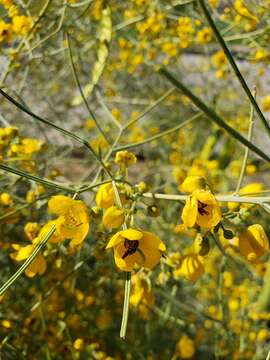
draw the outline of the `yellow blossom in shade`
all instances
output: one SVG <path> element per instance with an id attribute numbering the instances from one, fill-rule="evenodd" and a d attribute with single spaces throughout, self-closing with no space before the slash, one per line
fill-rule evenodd
<path id="1" fill-rule="evenodd" d="M 8 206 L 12 204 L 13 202 L 13 200 L 10 194 L 3 192 L 5 193 L 1 193 L 0 196 L 0 204 L 3 205 Z"/>
<path id="2" fill-rule="evenodd" d="M 13 244 L 12 246 L 14 250 L 17 250 L 15 252 L 10 254 L 10 256 L 13 260 L 18 261 L 23 261 L 27 259 L 32 253 L 40 240 L 37 237 L 33 242 L 32 244 L 24 246 L 20 246 L 19 244 Z M 44 257 L 40 252 L 27 268 L 25 271 L 26 276 L 31 277 L 29 278 L 36 276 L 37 274 L 41 275 L 46 271 L 47 265 L 46 267 L 46 262 Z"/>
<path id="3" fill-rule="evenodd" d="M 183 277 L 190 281 L 194 282 L 200 278 L 204 273 L 205 269 L 204 270 L 203 258 L 200 256 L 196 254 L 188 254 L 183 257 L 180 265 L 174 272 L 174 277 L 177 278 Z"/>
<path id="4" fill-rule="evenodd" d="M 18 8 L 14 5 L 10 6 L 10 7 L 8 11 L 8 14 L 10 18 L 12 18 L 16 16 L 17 14 L 18 16 Z"/>
<path id="5" fill-rule="evenodd" d="M 63 195 L 56 195 L 51 198 L 48 203 L 48 207 L 50 212 L 57 214 L 59 217 L 56 221 L 56 230 L 63 238 L 71 240 L 71 246 L 78 246 L 83 242 L 87 235 L 89 230 L 89 217 L 87 208 L 83 201 L 79 200 L 75 200 Z"/>
<path id="6" fill-rule="evenodd" d="M 84 347 L 85 344 L 83 339 L 82 338 L 78 338 L 73 342 L 73 346 L 76 350 L 81 351 Z"/>
<path id="7" fill-rule="evenodd" d="M 33 241 L 36 237 L 40 228 L 40 225 L 38 223 L 34 222 L 28 222 L 24 227 L 24 231 L 27 237 L 30 241 Z"/>
<path id="8" fill-rule="evenodd" d="M 265 232 L 262 226 L 258 224 L 255 224 L 250 226 L 246 229 L 241 232 L 239 236 L 239 251 L 241 255 L 249 261 L 254 263 L 258 263 L 261 257 L 266 254 L 269 250 L 269 241 Z"/>
<path id="9" fill-rule="evenodd" d="M 0 43 L 4 41 L 10 41 L 12 36 L 11 27 L 12 26 L 8 23 L 7 23 L 1 19 L 0 20 Z"/>
<path id="10" fill-rule="evenodd" d="M 135 155 L 135 154 L 132 153 L 127 151 L 118 151 L 115 156 L 114 162 L 119 165 L 129 166 L 136 163 L 137 159 Z"/>
<path id="11" fill-rule="evenodd" d="M 269 111 L 270 109 L 270 95 L 265 96 L 262 100 L 262 107 L 263 111 Z"/>
<path id="12" fill-rule="evenodd" d="M 204 28 L 199 31 L 198 30 L 197 37 L 197 42 L 200 46 L 201 45 L 208 43 L 212 40 L 212 30 L 209 28 Z"/>
<path id="13" fill-rule="evenodd" d="M 186 335 L 182 335 L 176 346 L 176 348 L 177 352 L 182 359 L 189 359 L 193 358 L 196 349 L 195 348 L 195 342 L 190 338 Z"/>
<path id="14" fill-rule="evenodd" d="M 115 206 L 110 206 L 112 207 L 107 208 L 103 216 L 102 220 L 104 227 L 109 229 L 114 228 L 119 228 L 123 223 L 125 218 L 125 214 L 124 210 L 119 208 Z"/>
<path id="15" fill-rule="evenodd" d="M 124 271 L 131 271 L 137 266 L 142 266 L 146 268 L 151 269 L 157 265 L 163 252 L 166 250 L 166 247 L 159 237 L 149 232 L 131 228 L 126 230 L 120 231 L 114 234 L 107 245 L 106 249 L 113 248 L 114 250 L 114 256 L 115 262 L 118 268 Z"/>
<path id="16" fill-rule="evenodd" d="M 17 15 L 12 18 L 12 26 L 14 33 L 20 36 L 24 36 L 28 34 L 30 30 L 32 25 L 32 21 L 31 17 L 29 17 L 22 15 Z"/>
<path id="17" fill-rule="evenodd" d="M 199 176 L 193 175 L 189 176 L 187 176 L 181 185 L 180 188 L 183 192 L 191 193 L 197 189 L 201 189 L 205 188 L 206 184 L 206 182 L 204 178 Z"/>
<path id="18" fill-rule="evenodd" d="M 142 318 L 146 319 L 148 318 L 150 313 L 150 309 L 154 306 L 155 300 L 155 299 L 151 286 L 150 280 L 143 274 L 137 274 L 132 277 L 132 291 L 130 299 L 130 304 L 134 307 L 136 307 L 139 313 Z"/>
<path id="19" fill-rule="evenodd" d="M 57 225 L 57 220 L 52 220 L 45 224 L 40 230 L 39 235 L 38 235 L 41 240 L 43 240 L 54 225 Z M 65 239 L 65 237 L 61 234 L 59 232 L 57 228 L 56 229 L 50 239 L 49 242 L 55 244 L 63 242 Z"/>
<path id="20" fill-rule="evenodd" d="M 196 224 L 202 227 L 207 229 L 211 229 L 219 223 L 221 219 L 221 212 L 218 204 L 214 196 L 210 191 L 206 190 L 199 189 L 194 191 L 191 195 L 187 197 L 186 203 L 183 209 L 181 218 L 183 222 L 186 227 L 192 227 Z"/>

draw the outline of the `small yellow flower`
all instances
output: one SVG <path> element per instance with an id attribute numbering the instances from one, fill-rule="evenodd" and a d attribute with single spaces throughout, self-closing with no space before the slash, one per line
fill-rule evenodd
<path id="1" fill-rule="evenodd" d="M 130 229 L 125 230 L 117 232 L 110 240 L 105 249 L 114 248 L 114 257 L 117 267 L 124 271 L 131 271 L 137 266 L 143 266 L 146 268 L 151 269 L 157 265 L 160 259 L 161 255 L 166 249 L 165 244 L 161 241 L 159 237 L 149 232 L 144 231 L 130 228 Z"/>
<path id="2" fill-rule="evenodd" d="M 49 200 L 48 205 L 49 211 L 58 215 L 60 215 L 56 221 L 56 229 L 59 234 L 66 239 L 71 239 L 71 246 L 77 246 L 81 244 L 86 237 L 88 233 L 89 229 L 89 217 L 87 208 L 85 204 L 81 201 L 72 199 L 66 196 L 60 195 L 56 195 Z"/>
<path id="3" fill-rule="evenodd" d="M 183 257 L 181 263 L 180 267 L 175 270 L 174 273 L 175 278 L 183 277 L 190 281 L 194 282 L 200 278 L 204 273 L 205 269 L 204 270 L 203 258 L 200 256 L 196 254 L 188 254 Z"/>
<path id="4" fill-rule="evenodd" d="M 17 15 L 12 18 L 12 24 L 14 33 L 18 34 L 16 35 L 24 36 L 28 34 L 30 29 L 31 29 L 32 23 L 32 19 L 29 17 L 22 15 L 21 16 Z"/>
<path id="5" fill-rule="evenodd" d="M 195 353 L 195 342 L 186 335 L 182 335 L 176 346 L 177 348 L 177 352 L 183 360 L 184 359 L 192 359 Z"/>
<path id="6" fill-rule="evenodd" d="M 137 159 L 135 155 L 135 154 L 132 153 L 127 151 L 118 151 L 115 156 L 114 162 L 119 165 L 123 165 L 127 167 L 131 165 L 136 163 Z"/>
<path id="7" fill-rule="evenodd" d="M 270 109 L 270 95 L 265 96 L 262 100 L 262 105 L 263 111 L 269 111 Z"/>
<path id="8" fill-rule="evenodd" d="M 269 242 L 266 234 L 262 226 L 258 224 L 255 224 L 250 226 L 239 234 L 239 251 L 241 255 L 249 261 L 254 263 L 258 263 L 261 257 L 266 254 L 269 250 Z"/>
<path id="9" fill-rule="evenodd" d="M 197 36 L 197 42 L 200 46 L 201 45 L 208 43 L 212 40 L 212 30 L 209 28 L 203 28 L 202 30 L 198 31 Z"/>
<path id="10" fill-rule="evenodd" d="M 186 227 L 192 227 L 196 224 L 202 227 L 207 229 L 211 229 L 219 223 L 221 219 L 221 214 L 219 206 L 214 196 L 210 191 L 206 190 L 199 189 L 194 191 L 187 199 L 184 207 L 182 213 L 182 218 L 183 222 Z"/>
<path id="11" fill-rule="evenodd" d="M 112 206 L 107 209 L 106 210 L 103 216 L 103 219 L 102 219 L 104 227 L 109 229 L 114 228 L 118 228 L 123 224 L 125 217 L 125 213 L 123 209 L 119 209 L 119 208 L 115 206 Z"/>
<path id="12" fill-rule="evenodd" d="M 13 202 L 13 200 L 10 194 L 6 193 L 1 193 L 0 196 L 0 203 L 3 205 L 8 206 L 12 204 Z"/>
<path id="13" fill-rule="evenodd" d="M 114 204 L 115 198 L 113 187 L 111 183 L 107 183 L 100 186 L 97 192 L 96 197 L 96 203 L 98 207 L 103 208 L 105 209 L 110 207 Z"/>
<path id="14" fill-rule="evenodd" d="M 181 191 L 189 193 L 191 193 L 196 190 L 199 189 L 204 189 L 206 185 L 206 182 L 204 178 L 200 176 L 192 175 L 188 176 L 187 176 L 183 182 L 180 187 Z"/>
<path id="15" fill-rule="evenodd" d="M 24 246 L 20 246 L 19 244 L 13 244 L 12 246 L 16 252 L 10 254 L 10 256 L 13 260 L 18 261 L 22 261 L 27 259 L 32 253 L 40 240 L 39 238 L 35 238 L 32 244 Z M 41 275 L 45 272 L 47 267 L 46 262 L 44 257 L 40 252 L 27 268 L 25 271 L 26 276 L 31 277 L 29 278 L 36 276 L 37 274 Z"/>
<path id="16" fill-rule="evenodd" d="M 28 222 L 24 227 L 24 231 L 27 237 L 30 241 L 33 241 L 36 237 L 40 228 L 40 225 L 38 223 L 34 222 Z"/>
<path id="17" fill-rule="evenodd" d="M 0 20 L 0 43 L 4 41 L 8 41 L 11 40 L 12 34 L 11 29 L 11 25 L 8 23 L 7 23 L 1 19 Z"/>

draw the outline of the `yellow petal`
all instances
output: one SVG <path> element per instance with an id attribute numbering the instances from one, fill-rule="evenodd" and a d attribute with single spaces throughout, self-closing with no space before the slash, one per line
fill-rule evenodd
<path id="1" fill-rule="evenodd" d="M 107 245 L 106 248 L 107 249 L 111 248 L 117 245 L 122 241 L 124 240 L 120 233 L 122 232 L 118 232 L 112 236 Z"/>
<path id="2" fill-rule="evenodd" d="M 54 196 L 49 200 L 48 205 L 49 211 L 58 215 L 64 215 L 69 207 L 72 206 L 74 200 L 69 197 L 62 195 L 58 195 Z"/>
<path id="3" fill-rule="evenodd" d="M 26 246 L 18 248 L 20 249 L 16 252 L 18 253 L 14 253 L 10 254 L 10 256 L 13 260 L 17 261 L 21 261 L 26 259 L 30 256 L 33 251 L 35 247 L 34 245 L 28 245 Z"/>
<path id="4" fill-rule="evenodd" d="M 197 216 L 198 210 L 198 203 L 197 198 L 192 196 L 188 196 L 186 203 L 182 211 L 182 213 L 181 217 L 183 222 L 186 227 L 193 227 L 195 224 Z"/>
<path id="5" fill-rule="evenodd" d="M 143 232 L 140 231 L 135 229 L 129 228 L 129 229 L 121 231 L 119 233 L 122 237 L 127 239 L 130 240 L 140 240 L 143 236 Z"/>
<path id="6" fill-rule="evenodd" d="M 28 277 L 33 277 L 37 274 L 42 274 L 45 272 L 47 267 L 46 262 L 42 254 L 38 254 L 37 256 L 29 266 L 26 270 L 25 273 Z"/>
<path id="7" fill-rule="evenodd" d="M 128 256 L 124 259 L 122 259 L 122 257 L 126 250 L 123 243 L 121 243 L 114 247 L 114 255 L 115 263 L 118 268 L 123 271 L 132 271 L 136 266 L 137 265 L 142 265 L 142 258 L 137 251 L 133 254 Z"/>

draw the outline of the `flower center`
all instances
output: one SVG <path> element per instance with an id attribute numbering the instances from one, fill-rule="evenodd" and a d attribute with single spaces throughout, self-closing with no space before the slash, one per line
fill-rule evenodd
<path id="1" fill-rule="evenodd" d="M 205 209 L 207 206 L 208 205 L 201 202 L 198 200 L 198 210 L 199 214 L 203 216 L 204 215 L 209 215 L 209 212 L 206 210 Z"/>
<path id="2" fill-rule="evenodd" d="M 131 255 L 135 253 L 139 245 L 139 241 L 137 240 L 131 240 L 125 239 L 124 244 L 124 246 L 126 250 L 122 257 L 122 259 L 125 259 L 126 257 Z"/>
<path id="3" fill-rule="evenodd" d="M 65 225 L 70 228 L 75 228 L 81 225 L 82 225 L 82 223 L 78 223 L 77 219 L 76 219 L 71 211 L 69 211 L 64 215 L 65 221 Z"/>

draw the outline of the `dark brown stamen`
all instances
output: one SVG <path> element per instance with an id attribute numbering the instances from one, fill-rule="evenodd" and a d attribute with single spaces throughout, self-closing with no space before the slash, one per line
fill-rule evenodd
<path id="1" fill-rule="evenodd" d="M 125 246 L 126 250 L 122 257 L 122 259 L 125 259 L 126 257 L 131 255 L 135 253 L 139 245 L 139 241 L 137 240 L 131 240 L 125 239 L 124 244 L 124 248 Z"/>
<path id="2" fill-rule="evenodd" d="M 208 205 L 201 202 L 198 200 L 198 210 L 199 214 L 203 216 L 204 215 L 209 215 L 209 212 L 206 210 L 205 209 L 207 206 Z"/>

